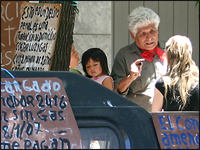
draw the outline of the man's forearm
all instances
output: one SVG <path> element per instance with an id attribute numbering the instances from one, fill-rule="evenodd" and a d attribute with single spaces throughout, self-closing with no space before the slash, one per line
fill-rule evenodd
<path id="1" fill-rule="evenodd" d="M 130 85 L 134 79 L 129 76 L 131 75 L 128 75 L 128 76 L 121 80 L 121 81 L 118 86 L 117 90 L 119 91 L 117 92 L 123 93 L 125 90 L 126 92 L 126 90 Z"/>

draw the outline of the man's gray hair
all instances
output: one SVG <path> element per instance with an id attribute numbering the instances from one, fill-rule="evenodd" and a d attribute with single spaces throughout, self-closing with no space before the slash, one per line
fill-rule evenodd
<path id="1" fill-rule="evenodd" d="M 136 34 L 138 30 L 138 28 L 144 27 L 149 25 L 150 24 L 155 24 L 156 29 L 158 30 L 159 22 L 160 24 L 160 19 L 158 15 L 152 10 L 148 8 L 140 6 L 136 8 L 130 13 L 130 15 L 128 17 L 128 26 L 129 30 L 133 33 L 134 37 L 136 37 Z"/>

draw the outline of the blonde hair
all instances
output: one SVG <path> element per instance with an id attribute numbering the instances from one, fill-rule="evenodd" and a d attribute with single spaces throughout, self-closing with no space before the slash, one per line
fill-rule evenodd
<path id="1" fill-rule="evenodd" d="M 167 101 L 167 90 L 169 90 L 174 93 L 173 91 L 177 88 L 180 95 L 181 96 L 175 95 L 177 96 L 173 95 L 174 100 L 175 99 L 180 99 L 181 101 L 179 109 L 183 110 L 187 102 L 189 95 L 190 97 L 189 91 L 193 89 L 197 84 L 199 81 L 199 70 L 192 58 L 192 44 L 189 38 L 185 36 L 179 35 L 174 35 L 176 36 L 172 36 L 165 44 L 167 59 L 168 57 L 167 72 L 163 77 L 165 89 L 165 98 Z"/>

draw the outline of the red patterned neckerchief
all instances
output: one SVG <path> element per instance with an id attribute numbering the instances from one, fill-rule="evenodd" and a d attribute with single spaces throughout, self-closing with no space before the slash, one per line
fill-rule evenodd
<path id="1" fill-rule="evenodd" d="M 162 62 L 164 62 L 164 61 L 166 58 L 166 53 L 158 47 L 156 46 L 154 49 L 150 50 L 146 50 L 140 49 L 144 51 L 144 52 L 140 54 L 144 59 L 150 61 L 150 62 L 153 61 L 155 54 L 151 52 L 154 52 L 155 51 L 159 57 Z"/>

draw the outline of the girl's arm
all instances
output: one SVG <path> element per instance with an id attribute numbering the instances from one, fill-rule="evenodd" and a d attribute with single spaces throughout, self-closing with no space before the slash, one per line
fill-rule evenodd
<path id="1" fill-rule="evenodd" d="M 163 98 L 164 98 L 161 92 L 156 88 L 155 87 L 154 93 L 154 97 L 152 105 L 152 112 L 161 111 L 162 111 L 163 104 L 164 102 Z"/>
<path id="2" fill-rule="evenodd" d="M 113 81 L 111 77 L 107 77 L 107 79 L 106 77 L 102 83 L 102 85 L 108 88 L 108 89 L 113 90 L 114 84 L 113 86 Z"/>

